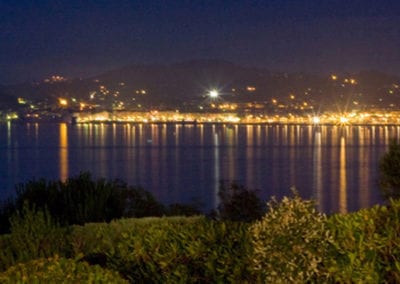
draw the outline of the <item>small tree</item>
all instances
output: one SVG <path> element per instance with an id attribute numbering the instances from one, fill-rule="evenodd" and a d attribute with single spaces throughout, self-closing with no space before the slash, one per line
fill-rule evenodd
<path id="1" fill-rule="evenodd" d="M 400 199 L 400 145 L 397 140 L 393 139 L 390 143 L 388 152 L 381 158 L 379 166 L 379 185 L 385 199 L 391 199 L 389 198 Z"/>
<path id="2" fill-rule="evenodd" d="M 261 218 L 265 212 L 265 207 L 263 203 L 254 190 L 250 190 L 243 186 L 235 183 L 231 183 L 228 187 L 222 182 L 220 184 L 218 195 L 220 199 L 220 203 L 218 206 L 218 217 L 223 220 L 250 222 L 257 220 Z"/>
<path id="3" fill-rule="evenodd" d="M 253 253 L 252 257 L 254 270 L 260 273 L 263 283 L 327 283 L 327 271 L 323 264 L 328 254 L 328 250 L 332 238 L 327 228 L 327 216 L 317 212 L 315 208 L 315 202 L 312 200 L 303 200 L 293 188 L 294 197 L 291 198 L 285 197 L 279 202 L 274 197 L 268 204 L 268 210 L 265 216 L 260 220 L 251 225 L 250 230 L 252 241 Z"/>

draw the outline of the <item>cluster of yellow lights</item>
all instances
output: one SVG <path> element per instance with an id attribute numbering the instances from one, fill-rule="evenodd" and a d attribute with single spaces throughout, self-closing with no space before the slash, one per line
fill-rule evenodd
<path id="1" fill-rule="evenodd" d="M 102 85 L 100 87 L 99 85 L 100 92 L 105 95 L 108 95 L 110 92 L 107 88 L 106 86 Z"/>
<path id="2" fill-rule="evenodd" d="M 182 113 L 176 111 L 131 112 L 129 111 L 117 112 L 106 112 L 104 111 L 99 113 L 81 112 L 74 114 L 80 123 L 87 122 L 129 122 L 142 123 L 151 122 L 155 123 L 160 122 L 168 122 L 177 123 L 186 122 L 209 123 L 262 123 L 301 124 L 324 125 L 386 125 L 390 124 L 395 125 L 400 125 L 400 111 L 396 112 L 387 112 L 383 111 L 369 112 L 327 113 L 312 116 L 304 115 L 298 115 L 290 113 L 283 115 L 273 114 L 275 115 L 268 115 L 264 114 L 240 116 L 232 112 L 214 113 Z"/>
<path id="3" fill-rule="evenodd" d="M 345 83 L 351 84 L 353 85 L 357 84 L 357 81 L 353 78 L 346 78 L 342 81 Z M 333 74 L 330 76 L 331 80 L 336 81 L 339 79 L 337 75 Z"/>
<path id="4" fill-rule="evenodd" d="M 17 98 L 19 104 L 27 104 L 27 100 L 25 98 L 19 97 L 18 96 L 18 100 Z"/>
<path id="5" fill-rule="evenodd" d="M 231 104 L 225 103 L 227 104 L 222 104 L 218 105 L 218 108 L 222 110 L 233 110 L 237 109 L 237 104 Z"/>
<path id="6" fill-rule="evenodd" d="M 143 89 L 139 89 L 135 91 L 136 94 L 140 94 L 144 95 L 147 94 L 147 91 Z"/>
<path id="7" fill-rule="evenodd" d="M 67 79 L 65 77 L 57 75 L 54 75 L 49 78 L 44 80 L 44 82 L 48 83 L 63 82 L 67 81 Z"/>
<path id="8" fill-rule="evenodd" d="M 18 114 L 13 112 L 14 113 L 10 113 L 6 115 L 6 120 L 14 120 L 18 119 Z"/>
<path id="9" fill-rule="evenodd" d="M 352 78 L 348 79 L 347 78 L 343 80 L 345 81 L 343 82 L 348 83 L 353 85 L 357 84 L 356 80 Z"/>
<path id="10" fill-rule="evenodd" d="M 214 113 L 212 114 L 196 113 L 162 112 L 161 111 L 143 112 L 125 112 L 111 113 L 103 111 L 98 113 L 82 113 L 82 112 L 74 114 L 78 123 L 95 122 L 122 122 L 143 123 L 152 122 L 150 123 L 169 122 L 177 123 L 188 122 L 208 123 L 212 122 L 233 123 L 239 123 L 241 119 L 235 113 Z"/>

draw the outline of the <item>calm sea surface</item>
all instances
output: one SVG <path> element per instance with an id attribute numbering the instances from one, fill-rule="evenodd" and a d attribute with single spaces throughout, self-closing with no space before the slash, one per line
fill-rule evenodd
<path id="1" fill-rule="evenodd" d="M 121 179 L 131 185 L 139 185 L 154 194 L 156 198 L 166 204 L 175 203 L 192 203 L 200 205 L 205 212 L 215 207 L 219 181 L 234 181 L 251 189 L 258 189 L 261 197 L 267 201 L 272 196 L 280 197 L 290 194 L 290 187 L 296 187 L 302 197 L 317 199 L 319 210 L 327 213 L 352 211 L 370 206 L 381 202 L 377 181 L 377 171 L 379 160 L 388 148 L 389 139 L 400 137 L 400 126 L 309 126 L 287 125 L 233 125 L 129 124 L 86 124 L 76 125 L 49 123 L 1 123 L 0 128 L 0 199 L 12 196 L 15 184 L 36 178 L 65 179 L 82 171 L 90 171 L 95 178 Z"/>

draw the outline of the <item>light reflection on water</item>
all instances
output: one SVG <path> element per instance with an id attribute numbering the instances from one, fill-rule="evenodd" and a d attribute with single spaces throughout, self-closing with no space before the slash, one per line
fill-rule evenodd
<path id="1" fill-rule="evenodd" d="M 61 180 L 64 181 L 68 178 L 68 170 L 69 166 L 68 161 L 68 129 L 66 124 L 61 124 L 59 125 L 60 129 L 59 131 L 60 135 L 60 144 L 59 148 L 60 148 L 59 152 L 60 156 L 59 157 L 60 177 Z"/>
<path id="2" fill-rule="evenodd" d="M 339 188 L 339 212 L 342 213 L 347 213 L 347 177 L 346 158 L 347 160 L 346 153 L 346 146 L 345 137 L 341 135 L 340 140 L 340 160 L 339 181 L 340 179 Z"/>
<path id="3" fill-rule="evenodd" d="M 390 139 L 400 137 L 400 126 L 315 126 L 285 125 L 193 125 L 171 124 L 91 124 L 68 125 L 64 124 L 8 124 L 0 124 L 0 153 L 1 157 L 0 198 L 10 196 L 14 185 L 34 178 L 65 179 L 82 171 L 91 171 L 95 177 L 119 178 L 131 185 L 140 185 L 154 194 L 157 198 L 165 203 L 183 202 L 200 204 L 206 212 L 217 204 L 217 192 L 220 181 L 233 181 L 259 191 L 262 198 L 267 200 L 273 195 L 279 197 L 290 194 L 290 188 L 295 187 L 303 197 L 316 199 L 319 210 L 325 212 L 347 212 L 370 206 L 381 201 L 377 185 L 377 171 L 379 159 L 387 149 Z"/>

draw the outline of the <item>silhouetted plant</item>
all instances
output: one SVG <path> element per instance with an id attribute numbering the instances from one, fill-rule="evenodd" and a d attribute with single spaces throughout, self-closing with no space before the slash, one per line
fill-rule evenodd
<path id="1" fill-rule="evenodd" d="M 47 181 L 44 179 L 34 180 L 16 186 L 16 197 L 14 201 L 10 201 L 2 207 L 0 212 L 1 232 L 9 232 L 10 225 L 8 221 L 9 217 L 17 211 L 22 209 L 25 201 L 32 205 L 38 210 L 48 210 L 53 218 L 62 225 L 83 224 L 89 222 L 108 222 L 114 219 L 126 217 L 163 216 L 166 212 L 162 204 L 157 201 L 151 193 L 141 188 L 128 187 L 126 183 L 119 180 L 110 180 L 100 179 L 94 180 L 89 172 L 83 172 L 76 176 L 68 178 L 65 182 L 59 181 Z"/>
<path id="2" fill-rule="evenodd" d="M 47 181 L 43 178 L 37 180 L 32 180 L 25 183 L 21 183 L 16 186 L 16 199 L 15 203 L 18 210 L 21 210 L 27 201 L 30 205 L 34 205 L 38 209 L 42 210 L 46 209 L 53 213 L 54 211 L 62 209 L 59 203 L 60 201 L 60 194 L 59 190 L 60 186 L 60 182 L 52 181 Z"/>
<path id="3" fill-rule="evenodd" d="M 15 205 L 13 200 L 12 199 L 8 199 L 4 201 L 3 201 L 0 206 L 0 234 L 10 233 L 10 217 L 15 211 Z"/>
<path id="4" fill-rule="evenodd" d="M 172 216 L 190 216 L 201 215 L 201 211 L 194 205 L 189 205 L 176 203 L 168 206 L 167 215 Z"/>
<path id="5" fill-rule="evenodd" d="M 61 216 L 63 220 L 69 220 L 69 224 L 82 224 L 89 222 L 111 221 L 112 219 L 119 218 L 122 216 L 124 209 L 123 196 L 121 192 L 127 189 L 127 185 L 118 180 L 111 181 L 107 181 L 104 179 L 93 180 L 90 173 L 84 172 L 79 175 L 79 176 L 67 179 L 65 183 L 60 183 L 61 205 L 64 209 Z"/>
<path id="6" fill-rule="evenodd" d="M 220 201 L 218 208 L 217 217 L 223 220 L 250 222 L 260 219 L 264 214 L 266 209 L 263 203 L 254 190 L 250 190 L 243 186 L 235 183 L 232 183 L 227 187 L 221 180 L 218 194 Z"/>
<path id="7" fill-rule="evenodd" d="M 61 181 L 48 181 L 45 179 L 32 180 L 25 183 L 18 184 L 16 187 L 16 195 L 15 199 L 5 202 L 0 209 L 0 233 L 8 233 L 10 229 L 9 219 L 16 211 L 21 210 L 26 202 L 34 206 L 37 210 L 48 211 L 52 217 L 62 226 L 76 224 L 82 224 L 90 222 L 108 222 L 114 219 L 125 217 L 136 217 L 159 216 L 167 215 L 172 216 L 176 215 L 187 216 L 199 215 L 201 212 L 196 206 L 180 204 L 173 204 L 167 207 L 162 204 L 149 192 L 140 187 L 132 187 L 128 185 L 120 180 L 93 179 L 89 172 L 81 172 L 79 175 L 68 178 L 65 182 Z M 246 193 L 243 187 L 244 192 L 238 191 L 239 196 L 252 203 L 246 214 L 257 208 L 259 202 L 253 202 L 257 197 L 251 192 Z M 225 211 L 231 210 L 228 204 Z M 232 200 L 234 207 L 235 196 Z"/>
<path id="8" fill-rule="evenodd" d="M 155 199 L 153 195 L 149 192 L 141 188 L 135 188 L 131 187 L 124 192 L 125 208 L 124 217 L 136 217 L 157 216 L 161 216 L 165 214 L 165 209 L 163 205 Z"/>
<path id="9" fill-rule="evenodd" d="M 400 198 L 400 145 L 397 140 L 393 139 L 390 143 L 388 152 L 381 158 L 379 166 L 379 185 L 385 199 L 393 198 L 396 199 Z"/>

